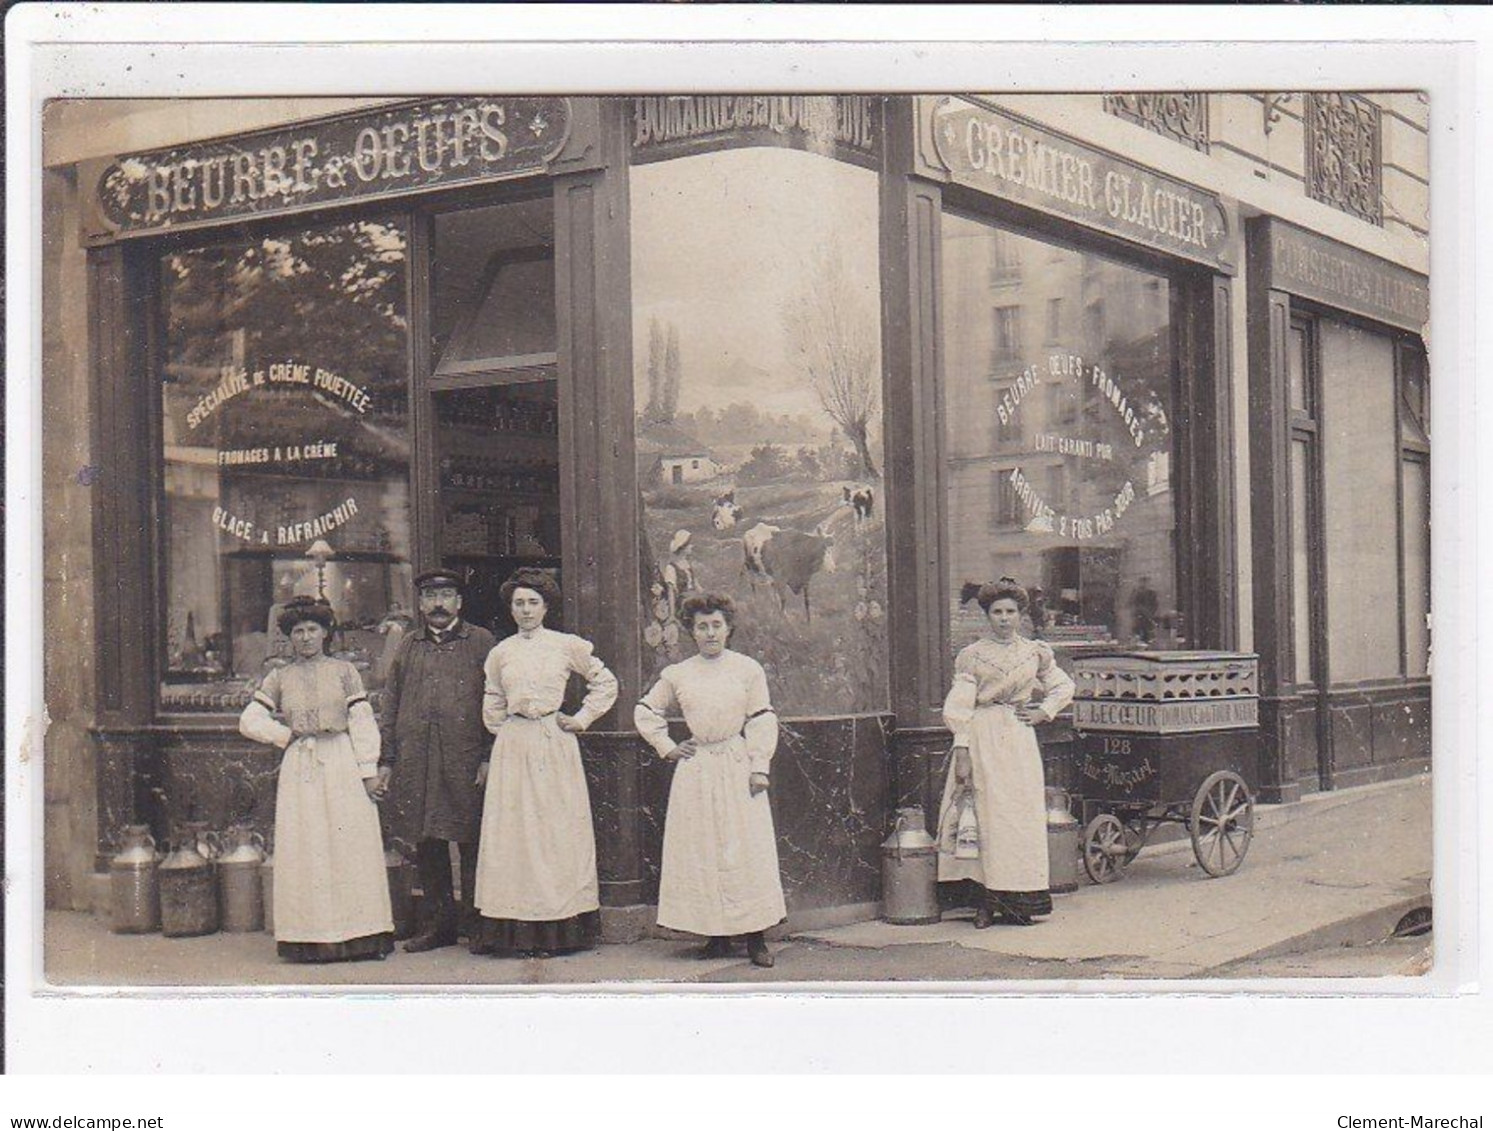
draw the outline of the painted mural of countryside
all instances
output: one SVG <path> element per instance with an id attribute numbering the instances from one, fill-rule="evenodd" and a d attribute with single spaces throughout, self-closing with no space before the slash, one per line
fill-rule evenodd
<path id="1" fill-rule="evenodd" d="M 644 638 L 653 673 L 694 652 L 687 630 L 677 621 L 678 604 L 693 591 L 724 591 L 736 598 L 739 614 L 734 646 L 764 663 L 779 711 L 792 716 L 885 709 L 886 578 L 881 465 L 879 350 L 874 331 L 838 257 L 826 250 L 777 313 L 782 361 L 708 356 L 679 325 L 654 317 L 640 346 L 636 433 L 643 508 Z M 780 391 L 764 409 L 753 390 Z"/>

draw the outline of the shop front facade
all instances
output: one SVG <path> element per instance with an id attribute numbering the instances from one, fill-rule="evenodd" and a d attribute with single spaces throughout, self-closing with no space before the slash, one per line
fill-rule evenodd
<path id="1" fill-rule="evenodd" d="M 935 805 L 949 742 L 938 715 L 956 654 L 982 627 L 969 587 L 1008 574 L 1033 590 L 1032 625 L 1064 661 L 1113 648 L 1260 650 L 1267 708 L 1258 786 L 1273 801 L 1427 765 L 1429 448 L 1423 227 L 1391 228 L 1315 198 L 1278 152 L 1240 136 L 1244 115 L 1306 137 L 1314 96 L 1193 95 L 1216 124 L 1200 138 L 1146 118 L 1155 96 L 840 97 L 458 98 L 313 107 L 254 103 L 252 129 L 209 102 L 174 117 L 157 106 L 54 105 L 48 124 L 44 370 L 48 637 L 47 875 L 50 904 L 85 907 L 121 825 L 138 818 L 164 836 L 181 819 L 272 828 L 276 754 L 238 738 L 235 715 L 285 650 L 275 614 L 294 595 L 326 596 L 339 616 L 335 645 L 377 697 L 395 645 L 414 625 L 413 576 L 439 564 L 468 577 L 465 615 L 504 636 L 513 630 L 496 588 L 520 564 L 556 571 L 565 599 L 551 620 L 594 641 L 631 705 L 690 646 L 678 605 L 694 589 L 731 592 L 741 613 L 734 645 L 764 662 L 784 728 L 772 793 L 792 922 L 869 918 L 880 899 L 879 845 L 899 804 Z M 624 938 L 651 922 L 669 771 L 633 733 L 625 705 L 583 737 L 608 932 Z M 1073 786 L 1071 727 L 1061 718 L 1041 734 L 1051 781 Z M 1413 95 L 1371 103 L 1394 123 L 1414 119 Z"/>

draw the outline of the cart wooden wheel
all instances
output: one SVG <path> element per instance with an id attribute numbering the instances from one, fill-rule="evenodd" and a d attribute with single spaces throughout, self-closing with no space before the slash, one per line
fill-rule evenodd
<path id="1" fill-rule="evenodd" d="M 1144 815 L 1127 819 L 1124 823 L 1127 852 L 1125 859 L 1126 866 L 1133 862 L 1140 853 L 1146 842 L 1153 826 Z"/>
<path id="2" fill-rule="evenodd" d="M 1083 831 L 1083 862 L 1086 873 L 1095 884 L 1106 884 L 1121 879 L 1133 855 L 1124 825 L 1114 814 L 1104 813 L 1092 819 Z"/>
<path id="3" fill-rule="evenodd" d="M 1252 839 L 1254 827 L 1254 799 L 1247 785 L 1239 775 L 1230 771 L 1219 771 L 1210 775 L 1199 789 L 1193 801 L 1188 828 L 1198 865 L 1211 877 L 1231 875 L 1240 866 Z"/>

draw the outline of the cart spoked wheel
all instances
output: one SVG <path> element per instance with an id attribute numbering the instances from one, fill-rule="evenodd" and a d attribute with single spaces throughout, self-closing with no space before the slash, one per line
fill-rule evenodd
<path id="1" fill-rule="evenodd" d="M 1083 862 L 1086 873 L 1095 884 L 1105 884 L 1120 880 L 1134 855 L 1130 839 L 1122 822 L 1112 814 L 1104 813 L 1093 818 L 1085 828 L 1083 839 Z"/>
<path id="2" fill-rule="evenodd" d="M 1247 785 L 1239 775 L 1230 771 L 1219 771 L 1210 775 L 1198 790 L 1193 802 L 1188 826 L 1196 859 L 1200 867 L 1212 877 L 1226 876 L 1237 870 L 1247 852 L 1254 830 L 1254 799 Z"/>
<path id="3" fill-rule="evenodd" d="M 1140 853 L 1146 842 L 1153 825 L 1143 816 L 1127 819 L 1124 824 L 1127 853 L 1125 860 L 1126 867 L 1133 862 Z"/>

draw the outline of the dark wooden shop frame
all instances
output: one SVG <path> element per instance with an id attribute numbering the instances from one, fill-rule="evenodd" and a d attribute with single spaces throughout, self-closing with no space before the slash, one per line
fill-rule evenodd
<path id="1" fill-rule="evenodd" d="M 950 525 L 945 467 L 946 376 L 941 348 L 944 314 L 941 272 L 941 220 L 946 211 L 1161 274 L 1170 282 L 1177 515 L 1177 589 L 1189 635 L 1200 648 L 1234 649 L 1238 642 L 1234 522 L 1234 443 L 1231 402 L 1231 277 L 1034 210 L 917 174 L 915 100 L 896 99 L 888 106 L 885 162 L 881 183 L 882 337 L 885 409 L 888 564 L 891 617 L 889 648 L 892 706 L 897 722 L 892 794 L 898 802 L 936 810 L 941 768 L 949 746 L 940 711 L 952 674 L 948 619 L 951 595 L 946 566 Z M 1061 722 L 1043 728 L 1051 778 L 1066 781 L 1060 754 L 1070 733 Z"/>
<path id="2" fill-rule="evenodd" d="M 189 232 L 121 239 L 88 249 L 91 446 L 101 473 L 94 491 L 93 528 L 95 571 L 99 849 L 95 865 L 105 870 L 111 836 L 124 821 L 160 816 L 153 794 L 170 751 L 220 751 L 242 745 L 230 714 L 170 712 L 159 703 L 165 562 L 161 549 L 161 403 L 155 375 L 162 342 L 159 260 L 169 251 L 358 219 L 394 220 L 406 224 L 407 399 L 411 440 L 412 564 L 416 570 L 434 565 L 437 490 L 431 394 L 460 383 L 429 378 L 430 228 L 436 213 L 547 195 L 554 201 L 557 345 L 553 367 L 559 382 L 562 537 L 566 624 L 587 632 L 615 665 L 625 704 L 638 696 L 641 658 L 631 613 L 637 607 L 638 549 L 630 495 L 610 487 L 633 482 L 629 232 L 615 217 L 627 215 L 627 164 L 621 99 L 577 99 L 571 140 L 547 171 L 484 185 L 198 228 Z M 640 853 L 628 821 L 621 820 L 621 854 L 602 869 L 625 887 L 640 888 Z M 623 811 L 637 806 L 636 770 L 628 759 L 611 759 L 610 799 Z"/>
<path id="3" fill-rule="evenodd" d="M 1402 395 L 1407 369 L 1416 365 L 1425 378 L 1423 342 L 1412 333 L 1272 287 L 1268 216 L 1249 221 L 1246 240 L 1251 285 L 1248 294 L 1251 440 L 1252 526 L 1255 647 L 1260 656 L 1263 801 L 1290 802 L 1307 793 L 1365 784 L 1427 765 L 1429 757 L 1404 759 L 1390 758 L 1392 738 L 1379 750 L 1375 722 L 1429 707 L 1430 676 L 1408 676 L 1408 644 L 1405 627 L 1404 464 L 1408 459 L 1430 467 L 1428 444 L 1406 435 Z M 1321 397 L 1320 323 L 1324 318 L 1389 339 L 1393 347 L 1397 609 L 1400 676 L 1334 683 L 1329 652 L 1330 628 L 1324 529 L 1325 467 L 1321 439 L 1329 425 Z M 1292 506 L 1291 445 L 1299 439 L 1309 440 L 1306 509 L 1310 631 L 1313 653 L 1309 679 L 1296 679 Z M 1303 374 L 1306 410 L 1292 409 L 1289 397 L 1289 354 L 1293 328 L 1307 335 Z M 1370 734 L 1368 745 L 1352 749 L 1339 740 L 1338 728 L 1353 716 L 1360 720 L 1357 732 Z M 1343 755 L 1352 750 L 1355 765 L 1346 765 Z"/>

